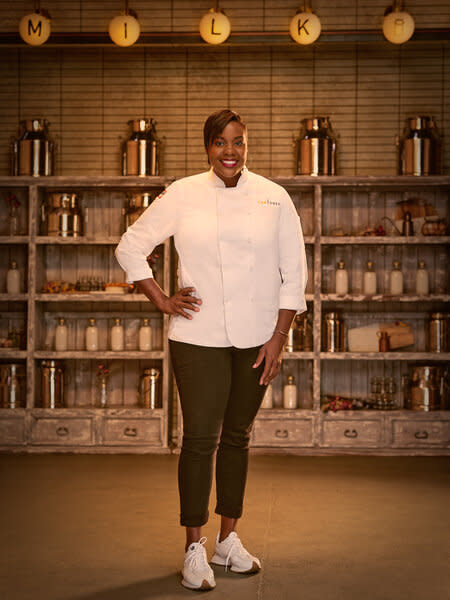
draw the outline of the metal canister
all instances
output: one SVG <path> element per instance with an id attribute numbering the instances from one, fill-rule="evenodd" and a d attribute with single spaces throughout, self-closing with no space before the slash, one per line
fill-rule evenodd
<path id="1" fill-rule="evenodd" d="M 16 175 L 49 176 L 54 174 L 54 143 L 49 135 L 48 128 L 50 124 L 46 119 L 38 119 L 20 120 L 20 131 L 18 140 L 13 140 L 12 145 L 11 175 Z"/>
<path id="2" fill-rule="evenodd" d="M 331 312 L 325 314 L 323 330 L 323 350 L 329 352 L 340 352 L 344 351 L 344 324 L 340 316 L 337 312 Z"/>
<path id="3" fill-rule="evenodd" d="M 153 192 L 139 192 L 127 195 L 125 208 L 124 209 L 124 230 L 126 231 L 141 215 L 156 197 L 157 193 Z"/>
<path id="4" fill-rule="evenodd" d="M 159 391 L 159 379 L 160 373 L 159 369 L 153 368 L 145 369 L 140 378 L 139 385 L 139 403 L 141 407 L 150 409 L 161 408 L 161 403 Z"/>
<path id="5" fill-rule="evenodd" d="M 428 321 L 427 334 L 427 350 L 431 352 L 448 352 L 448 315 L 440 312 L 431 313 Z"/>
<path id="6" fill-rule="evenodd" d="M 430 116 L 414 116 L 406 119 L 406 123 L 403 134 L 399 141 L 399 162 L 398 164 L 399 174 L 419 176 L 423 175 L 440 174 L 441 170 L 441 138 L 437 129 L 434 118 Z"/>
<path id="7" fill-rule="evenodd" d="M 410 365 L 408 377 L 409 385 L 409 391 L 404 398 L 405 408 L 420 411 L 426 411 L 439 410 L 441 407 L 441 395 L 444 375 L 442 367 L 433 365 Z"/>
<path id="8" fill-rule="evenodd" d="M 62 362 L 54 360 L 43 360 L 40 365 L 41 375 L 41 403 L 43 408 L 58 408 L 64 406 L 64 366 Z"/>
<path id="9" fill-rule="evenodd" d="M 337 170 L 336 167 L 336 158 L 337 142 L 336 137 L 333 131 L 329 117 L 303 118 L 303 124 L 300 136 L 296 141 L 296 164 L 297 174 L 314 176 L 323 175 L 335 175 Z"/>
<path id="10" fill-rule="evenodd" d="M 289 352 L 302 351 L 312 351 L 312 329 L 311 324 L 306 314 L 302 314 L 295 316 L 291 327 L 289 331 L 285 347 L 285 351 Z"/>
<path id="11" fill-rule="evenodd" d="M 80 198 L 76 193 L 60 192 L 49 193 L 45 203 L 42 205 L 41 218 L 41 235 L 68 237 L 79 237 L 83 236 L 84 228 L 84 222 L 80 204 Z"/>
<path id="12" fill-rule="evenodd" d="M 23 364 L 17 363 L 13 363 L 9 364 L 4 364 L 0 365 L 0 407 L 3 408 L 15 409 L 26 405 L 25 367 Z"/>
<path id="13" fill-rule="evenodd" d="M 161 143 L 156 132 L 156 123 L 155 119 L 140 118 L 128 121 L 132 131 L 128 140 L 123 143 L 122 154 L 122 175 L 152 176 L 159 175 L 160 171 L 160 147 Z"/>

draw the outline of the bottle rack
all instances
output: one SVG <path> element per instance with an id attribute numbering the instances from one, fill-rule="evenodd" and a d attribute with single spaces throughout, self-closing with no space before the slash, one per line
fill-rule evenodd
<path id="1" fill-rule="evenodd" d="M 27 344 L 23 350 L 0 348 L 0 363 L 19 362 L 26 366 L 26 404 L 21 408 L 0 410 L 0 451 L 25 451 L 118 452 L 168 452 L 171 428 L 175 446 L 180 439 L 181 425 L 172 385 L 167 342 L 168 317 L 160 314 L 142 294 L 43 294 L 42 285 L 48 278 L 72 280 L 81 274 L 103 275 L 105 279 L 123 281 L 125 276 L 112 255 L 120 236 L 121 211 L 126 191 L 164 189 L 174 178 L 164 177 L 101 177 L 0 177 L 0 193 L 12 191 L 19 193 L 23 210 L 20 235 L 10 237 L 5 230 L 6 215 L 0 211 L 0 247 L 0 270 L 4 282 L 8 261 L 18 255 L 24 274 L 23 294 L 9 296 L 0 285 L 1 333 L 14 321 L 26 326 Z M 274 384 L 274 408 L 259 411 L 250 442 L 255 450 L 323 454 L 331 453 L 424 454 L 449 453 L 450 411 L 418 412 L 402 409 L 393 411 L 361 410 L 322 413 L 321 400 L 325 394 L 345 394 L 368 396 L 371 376 L 393 376 L 397 386 L 397 400 L 401 395 L 401 376 L 410 362 L 429 361 L 433 364 L 448 364 L 450 353 L 427 353 L 423 331 L 428 312 L 446 310 L 450 297 L 447 269 L 450 237 L 363 237 L 355 234 L 363 227 L 376 222 L 385 214 L 391 215 L 396 201 L 418 194 L 426 196 L 449 219 L 450 177 L 294 177 L 273 179 L 287 189 L 300 212 L 307 253 L 309 276 L 306 299 L 313 324 L 313 351 L 283 354 L 282 372 Z M 384 353 L 325 352 L 321 342 L 323 316 L 327 311 L 339 310 L 347 321 L 363 325 L 377 317 L 387 320 L 401 318 L 414 322 L 415 347 Z M 85 237 L 64 239 L 38 235 L 40 207 L 47 190 L 70 190 L 80 192 L 87 220 Z M 66 408 L 50 409 L 40 407 L 39 361 L 48 359 L 65 360 L 67 385 Z M 160 367 L 162 409 L 140 409 L 136 401 L 137 379 L 143 368 Z M 137 351 L 137 323 L 145 315 L 161 322 L 161 343 L 150 352 Z M 111 364 L 111 408 L 95 408 L 95 372 L 100 360 Z M 107 325 L 118 315 L 128 324 L 124 352 L 108 351 Z M 366 256 L 375 261 L 380 294 L 364 297 L 358 283 Z M 419 255 L 427 262 L 431 278 L 430 296 L 415 296 L 411 277 Z M 103 327 L 100 350 L 94 353 L 83 350 L 83 332 L 88 316 L 96 316 Z M 56 353 L 52 348 L 52 330 L 58 316 L 65 316 L 71 328 L 70 350 Z M 402 263 L 406 293 L 399 298 L 388 295 L 387 272 L 398 257 Z M 350 283 L 349 294 L 340 297 L 333 292 L 332 272 L 339 257 L 346 261 Z M 298 386 L 299 409 L 281 409 L 282 385 L 289 374 L 293 374 Z M 159 283 L 169 291 L 174 268 L 172 245 L 165 241 Z"/>

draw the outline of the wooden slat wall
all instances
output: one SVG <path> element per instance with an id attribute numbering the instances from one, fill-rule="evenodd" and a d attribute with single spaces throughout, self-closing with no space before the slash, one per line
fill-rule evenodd
<path id="1" fill-rule="evenodd" d="M 75 48 L 40 48 L 2 49 L 0 60 L 0 174 L 9 173 L 9 139 L 16 134 L 19 119 L 44 116 L 51 122 L 51 132 L 58 142 L 56 174 L 120 174 L 120 143 L 127 135 L 127 120 L 146 115 L 158 119 L 158 134 L 165 137 L 163 172 L 178 177 L 207 169 L 202 142 L 202 124 L 207 114 L 226 105 L 240 112 L 249 125 L 249 167 L 265 175 L 289 175 L 294 173 L 293 136 L 298 134 L 302 118 L 313 115 L 329 115 L 339 139 L 339 174 L 394 174 L 396 170 L 395 136 L 401 133 L 406 116 L 416 114 L 433 114 L 442 133 L 450 131 L 450 43 L 410 44 L 400 48 L 389 44 L 316 44 L 311 47 L 212 48 Z M 132 3 L 146 31 L 194 31 L 199 17 L 210 6 L 209 0 L 152 2 L 137 0 Z M 230 0 L 223 5 L 233 22 L 234 30 L 283 30 L 298 6 L 298 1 L 277 0 Z M 72 1 L 48 2 L 55 31 L 103 31 L 111 15 L 121 10 L 122 1 Z M 314 2 L 325 29 L 379 27 L 385 4 L 379 0 Z M 450 4 L 441 0 L 433 0 L 432 5 L 412 0 L 407 6 L 419 26 L 444 26 L 450 22 Z M 26 1 L 0 2 L 1 31 L 14 31 L 18 20 L 30 7 Z M 450 172 L 450 135 L 444 136 L 444 173 Z"/>

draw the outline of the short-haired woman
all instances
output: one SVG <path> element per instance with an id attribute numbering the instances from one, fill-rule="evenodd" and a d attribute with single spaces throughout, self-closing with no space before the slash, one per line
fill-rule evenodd
<path id="1" fill-rule="evenodd" d="M 279 374 L 284 344 L 295 313 L 306 311 L 305 293 L 307 266 L 300 220 L 292 201 L 284 188 L 265 178 L 247 170 L 247 127 L 238 114 L 230 110 L 221 110 L 209 116 L 204 125 L 204 142 L 210 168 L 207 172 L 183 178 L 171 184 L 124 234 L 116 250 L 117 259 L 127 273 L 127 281 L 132 282 L 163 312 L 172 316 L 169 328 L 169 347 L 183 413 L 183 442 L 179 462 L 180 523 L 187 529 L 182 585 L 198 590 L 215 588 L 214 574 L 208 562 L 201 528 L 207 521 L 213 469 L 213 457 L 217 449 L 216 468 L 217 513 L 222 517 L 211 562 L 240 573 L 254 573 L 261 569 L 260 561 L 245 549 L 236 532 L 237 521 L 242 515 L 251 428 L 267 386 Z M 172 235 L 179 258 L 179 290 L 169 298 L 155 282 L 146 258 L 156 246 Z"/>

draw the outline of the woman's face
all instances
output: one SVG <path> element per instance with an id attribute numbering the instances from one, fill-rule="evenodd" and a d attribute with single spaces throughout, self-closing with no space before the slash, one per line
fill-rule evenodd
<path id="1" fill-rule="evenodd" d="M 220 134 L 213 140 L 208 149 L 208 154 L 209 162 L 212 167 L 214 172 L 219 178 L 223 180 L 227 187 L 235 186 L 240 176 L 240 172 L 245 165 L 247 157 L 247 137 L 244 127 L 239 123 L 235 121 L 230 121 Z"/>

